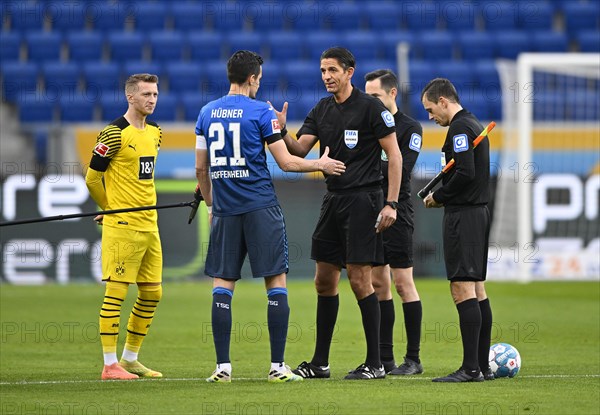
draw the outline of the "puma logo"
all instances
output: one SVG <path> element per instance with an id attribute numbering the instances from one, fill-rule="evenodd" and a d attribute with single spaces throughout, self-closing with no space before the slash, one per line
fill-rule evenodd
<path id="1" fill-rule="evenodd" d="M 136 145 L 129 144 L 128 147 L 132 148 L 135 152 L 136 150 Z"/>

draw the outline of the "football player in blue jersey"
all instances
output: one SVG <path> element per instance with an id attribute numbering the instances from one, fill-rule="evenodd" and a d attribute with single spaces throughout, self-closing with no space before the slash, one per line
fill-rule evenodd
<path id="1" fill-rule="evenodd" d="M 267 314 L 271 351 L 271 368 L 267 377 L 270 382 L 300 381 L 303 377 L 293 374 L 284 361 L 284 355 L 290 310 L 288 304 L 286 284 L 286 274 L 288 270 L 288 249 L 284 218 L 276 196 L 267 163 L 265 142 L 281 170 L 285 171 L 306 172 L 321 171 L 327 175 L 339 176 L 345 172 L 345 163 L 328 158 L 328 148 L 319 160 L 307 160 L 291 155 L 287 150 L 275 112 L 269 104 L 255 99 L 262 76 L 262 58 L 254 52 L 242 50 L 234 53 L 227 62 L 227 74 L 231 87 L 227 95 L 209 103 L 201 109 L 196 126 L 196 173 L 199 188 L 208 208 L 211 231 L 204 273 L 213 278 L 212 324 L 217 362 L 217 367 L 207 382 L 230 382 L 232 370 L 230 357 L 231 303 L 236 281 L 240 279 L 243 261 L 248 253 L 253 278 L 264 278 L 268 297 Z"/>

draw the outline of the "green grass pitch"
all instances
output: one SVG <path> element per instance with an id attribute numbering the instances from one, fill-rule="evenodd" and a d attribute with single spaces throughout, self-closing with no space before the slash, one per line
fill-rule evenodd
<path id="1" fill-rule="evenodd" d="M 476 384 L 433 384 L 430 378 L 454 371 L 462 361 L 456 311 L 450 297 L 447 282 L 439 280 L 417 280 L 424 307 L 422 355 L 425 372 L 422 376 L 366 381 L 343 381 L 343 376 L 365 359 L 365 347 L 358 307 L 346 280 L 341 284 L 340 311 L 331 354 L 332 379 L 289 384 L 268 384 L 266 380 L 270 360 L 266 318 L 266 296 L 261 282 L 244 280 L 238 284 L 233 303 L 234 330 L 231 349 L 234 381 L 230 384 L 208 384 L 204 380 L 214 368 L 214 352 L 210 328 L 211 285 L 208 281 L 167 284 L 150 333 L 143 346 L 140 361 L 164 373 L 165 379 L 122 382 L 101 382 L 99 378 L 102 367 L 101 349 L 97 331 L 97 317 L 103 293 L 102 285 L 0 286 L 1 341 L 0 346 L 0 413 L 5 414 L 221 414 L 559 414 L 594 414 L 600 411 L 600 285 L 596 282 L 575 283 L 553 282 L 523 284 L 509 283 L 487 283 L 494 314 L 493 342 L 507 342 L 517 347 L 522 357 L 522 369 L 516 378 Z M 311 280 L 289 281 L 291 313 L 286 362 L 292 366 L 311 357 L 314 344 L 315 293 Z M 402 358 L 405 344 L 401 306 L 396 295 L 395 353 L 397 360 Z M 123 314 L 122 331 L 135 294 L 131 288 Z"/>

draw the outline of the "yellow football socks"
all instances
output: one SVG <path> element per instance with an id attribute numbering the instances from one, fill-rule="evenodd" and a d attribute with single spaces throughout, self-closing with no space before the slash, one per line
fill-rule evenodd
<path id="1" fill-rule="evenodd" d="M 147 285 L 145 286 L 138 286 L 138 296 L 133 308 L 128 323 L 125 350 L 138 354 L 144 338 L 148 332 L 152 322 L 156 308 L 162 296 L 162 285 Z"/>
<path id="2" fill-rule="evenodd" d="M 122 304 L 126 296 L 128 288 L 128 284 L 119 282 L 107 281 L 104 298 L 100 313 L 99 322 L 99 328 L 103 353 L 116 353 L 117 343 L 119 330 L 120 312 Z"/>

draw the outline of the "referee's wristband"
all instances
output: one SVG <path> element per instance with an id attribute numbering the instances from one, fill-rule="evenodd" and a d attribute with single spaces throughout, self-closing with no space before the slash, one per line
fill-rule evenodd
<path id="1" fill-rule="evenodd" d="M 284 137 L 288 134 L 287 128 L 284 126 L 281 130 L 281 136 Z"/>
<path id="2" fill-rule="evenodd" d="M 206 206 L 207 210 L 209 214 L 212 214 L 212 205 L 210 206 Z"/>

